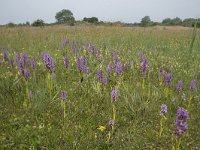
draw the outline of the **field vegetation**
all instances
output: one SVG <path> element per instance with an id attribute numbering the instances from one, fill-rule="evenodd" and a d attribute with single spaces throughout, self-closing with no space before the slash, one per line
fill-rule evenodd
<path id="1" fill-rule="evenodd" d="M 70 26 L 59 25 L 39 28 L 35 27 L 15 27 L 11 28 L 5 27 L 0 27 L 0 119 L 0 149 L 96 149 L 200 149 L 200 133 L 199 129 L 200 121 L 200 54 L 200 35 L 199 30 L 190 28 L 157 26 L 153 27 L 119 27 L 87 26 Z"/>

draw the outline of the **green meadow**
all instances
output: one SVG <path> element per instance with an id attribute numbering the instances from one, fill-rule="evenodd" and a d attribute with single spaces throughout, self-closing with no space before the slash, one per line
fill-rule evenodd
<path id="1" fill-rule="evenodd" d="M 199 128 L 200 122 L 200 35 L 199 29 L 180 27 L 166 27 L 162 26 L 148 27 L 107 27 L 90 25 L 88 26 L 61 26 L 33 27 L 0 27 L 0 142 L 0 149 L 27 149 L 34 150 L 39 149 L 43 150 L 72 149 L 112 149 L 116 150 L 121 149 L 170 149 L 179 150 L 200 149 L 200 132 Z M 177 117 L 177 111 L 180 107 L 185 109 L 188 113 L 188 117 L 183 118 L 180 122 L 188 124 L 182 125 L 178 133 L 176 121 Z M 162 103 L 167 105 L 167 111 L 162 116 L 161 107 Z M 177 87 L 180 80 L 182 83 L 181 88 Z M 192 79 L 196 83 L 191 85 Z M 66 96 L 61 94 L 66 91 Z M 167 75 L 171 75 L 170 80 Z"/>

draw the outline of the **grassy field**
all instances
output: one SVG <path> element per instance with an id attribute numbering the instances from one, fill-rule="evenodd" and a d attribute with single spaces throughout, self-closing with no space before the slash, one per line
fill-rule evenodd
<path id="1" fill-rule="evenodd" d="M 173 27 L 164 27 L 134 28 L 123 27 L 79 26 L 70 27 L 64 26 L 56 26 L 40 28 L 27 27 L 7 28 L 0 28 L 0 68 L 0 149 L 47 149 L 51 150 L 62 149 L 155 149 L 200 149 L 200 133 L 199 129 L 200 121 L 200 81 L 200 33 L 198 29 L 193 33 L 193 28 Z M 184 108 L 180 118 L 177 112 L 179 107 Z M 167 110 L 161 111 L 161 104 L 166 104 Z M 177 125 L 177 118 L 181 124 Z"/>

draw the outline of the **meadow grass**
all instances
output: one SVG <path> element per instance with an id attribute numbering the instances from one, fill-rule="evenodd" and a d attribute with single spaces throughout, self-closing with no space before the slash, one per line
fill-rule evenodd
<path id="1" fill-rule="evenodd" d="M 195 40 L 192 28 L 172 27 L 151 27 L 145 28 L 113 27 L 91 26 L 76 26 L 72 27 L 64 26 L 54 26 L 52 27 L 36 28 L 30 27 L 0 28 L 0 48 L 3 50 L 0 56 L 0 145 L 1 149 L 200 149 L 200 134 L 199 130 L 200 120 L 200 103 L 199 93 L 200 85 L 199 81 L 200 77 L 200 35 L 199 30 L 195 31 Z M 176 114 L 178 107 L 183 107 L 188 110 L 189 115 L 187 131 L 179 137 L 174 134 Z M 20 75 L 19 65 L 15 58 L 19 52 L 21 59 L 19 60 L 23 61 L 23 54 L 28 54 L 28 61 L 23 65 L 30 70 L 30 78 L 26 79 L 25 75 Z M 110 74 L 107 69 L 108 65 L 115 62 L 113 56 L 115 52 L 118 56 L 117 61 L 122 64 L 122 74 L 118 75 L 114 68 Z M 51 56 L 55 65 L 55 71 L 51 72 L 47 69 L 42 59 L 42 55 L 48 52 Z M 87 60 L 86 66 L 90 68 L 90 73 L 87 74 L 77 69 L 77 58 L 86 56 Z M 98 81 L 97 72 L 99 69 L 107 77 L 108 83 L 104 84 Z M 160 108 L 163 103 L 167 105 L 168 110 L 163 120 L 161 122 Z M 169 87 L 164 84 L 164 78 L 167 73 L 172 75 L 172 80 Z M 142 61 L 141 56 L 148 60 L 147 70 L 142 74 Z M 117 99 L 113 102 L 111 93 L 114 86 L 117 90 Z M 177 90 L 177 84 L 180 79 L 183 83 L 183 88 L 179 93 Z M 190 90 L 190 84 L 192 80 L 196 80 L 197 84 L 194 90 Z M 66 91 L 68 97 L 63 101 L 60 95 L 62 91 Z M 69 60 L 69 64 L 67 69 L 64 64 L 64 58 L 67 56 Z M 163 75 L 159 80 L 159 72 L 161 65 L 164 70 Z M 36 64 L 35 70 L 31 66 L 31 61 L 34 57 Z M 13 66 L 9 63 L 11 59 L 15 60 Z M 114 124 L 109 126 L 109 120 L 113 120 Z M 98 50 L 101 54 L 101 59 L 98 59 Z M 181 138 L 179 148 L 177 146 L 177 142 Z M 68 40 L 63 47 L 63 42 L 67 39 Z M 94 46 L 94 53 L 92 53 L 92 46 Z M 8 54 L 5 60 L 4 53 Z"/>

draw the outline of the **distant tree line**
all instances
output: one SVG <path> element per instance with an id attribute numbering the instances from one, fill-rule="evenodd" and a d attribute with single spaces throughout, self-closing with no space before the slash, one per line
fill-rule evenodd
<path id="1" fill-rule="evenodd" d="M 200 18 L 198 19 L 191 18 L 187 18 L 183 20 L 182 20 L 178 17 L 172 18 L 174 19 L 168 18 L 164 19 L 163 21 L 159 23 L 160 22 L 155 22 L 151 21 L 150 17 L 148 16 L 146 16 L 141 19 L 141 23 L 137 24 L 140 26 L 152 26 L 157 25 L 172 26 L 177 26 L 192 27 L 196 24 L 197 27 L 200 27 Z"/>
<path id="2" fill-rule="evenodd" d="M 165 25 L 181 25 L 187 27 L 193 27 L 195 24 L 196 22 L 197 27 L 200 27 L 200 18 L 198 19 L 191 18 L 187 18 L 183 20 L 181 20 L 181 19 L 177 17 L 172 19 L 171 18 L 167 18 L 162 21 L 162 24 Z"/>
<path id="3" fill-rule="evenodd" d="M 119 21 L 115 22 L 108 22 L 98 21 L 100 20 L 96 17 L 84 17 L 83 20 L 79 21 L 76 21 L 71 11 L 67 9 L 64 9 L 56 13 L 55 17 L 56 21 L 55 23 L 49 23 L 51 24 L 45 23 L 42 19 L 38 19 L 34 21 L 34 22 L 30 24 L 29 22 L 17 24 L 15 24 L 11 22 L 6 25 L 6 26 L 10 27 L 21 26 L 29 26 L 40 27 L 57 24 L 64 24 L 72 26 L 77 25 L 88 23 L 91 24 L 99 25 L 118 26 L 139 26 L 143 27 L 159 25 L 168 26 L 176 26 L 193 27 L 196 23 L 196 27 L 200 27 L 200 18 L 196 19 L 192 18 L 187 18 L 183 20 L 178 17 L 172 18 L 166 18 L 160 22 L 155 22 L 151 20 L 149 16 L 146 16 L 141 19 L 140 23 L 124 23 Z"/>

